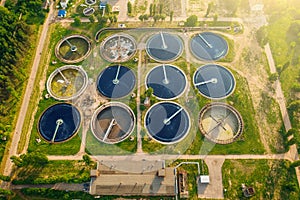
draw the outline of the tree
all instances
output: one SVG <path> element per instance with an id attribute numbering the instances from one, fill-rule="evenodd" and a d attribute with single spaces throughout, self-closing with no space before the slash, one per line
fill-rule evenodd
<path id="1" fill-rule="evenodd" d="M 279 76 L 278 73 L 272 73 L 269 77 L 269 81 L 274 82 L 277 80 Z"/>
<path id="2" fill-rule="evenodd" d="M 152 16 L 155 16 L 156 14 L 156 4 L 153 4 L 153 9 Z"/>
<path id="3" fill-rule="evenodd" d="M 151 18 L 153 15 L 153 4 L 151 2 L 149 9 L 149 13 Z"/>
<path id="4" fill-rule="evenodd" d="M 73 25 L 76 26 L 80 26 L 81 25 L 81 21 L 79 17 L 77 15 L 74 19 L 74 21 Z"/>
<path id="5" fill-rule="evenodd" d="M 159 13 L 161 16 L 163 8 L 163 4 L 159 4 Z"/>
<path id="6" fill-rule="evenodd" d="M 139 21 L 140 19 L 143 23 L 144 19 L 144 15 L 140 15 L 138 18 L 139 18 Z"/>
<path id="7" fill-rule="evenodd" d="M 288 141 L 287 144 L 289 146 L 293 145 L 297 142 L 295 138 L 294 137 Z"/>
<path id="8" fill-rule="evenodd" d="M 130 1 L 128 1 L 127 5 L 127 9 L 128 15 L 131 15 L 132 13 L 132 5 Z"/>
<path id="9" fill-rule="evenodd" d="M 300 160 L 296 160 L 298 161 L 294 161 L 290 166 L 291 167 L 295 168 L 293 167 L 299 167 L 300 165 Z"/>
<path id="10" fill-rule="evenodd" d="M 213 21 L 216 22 L 218 19 L 218 15 L 216 13 L 213 17 Z"/>
<path id="11" fill-rule="evenodd" d="M 102 26 L 106 26 L 108 19 L 108 17 L 107 16 L 103 16 L 99 14 L 97 17 L 98 21 L 98 23 Z"/>
<path id="12" fill-rule="evenodd" d="M 172 10 L 170 13 L 170 22 L 172 22 L 173 21 L 173 17 L 174 13 Z"/>
<path id="13" fill-rule="evenodd" d="M 84 156 L 83 154 L 83 159 L 86 164 L 86 165 L 90 165 L 91 161 L 91 158 L 89 156 L 85 154 Z"/>
<path id="14" fill-rule="evenodd" d="M 41 153 L 37 152 L 33 152 L 26 154 L 22 154 L 22 155 L 18 157 L 16 156 L 12 156 L 11 159 L 14 164 L 19 167 L 26 166 L 30 166 L 28 165 L 35 166 L 43 166 L 47 164 L 49 162 L 47 156 Z"/>
<path id="15" fill-rule="evenodd" d="M 106 4 L 106 8 L 105 9 L 106 13 L 110 14 L 112 11 L 112 6 L 110 4 Z"/>
<path id="16" fill-rule="evenodd" d="M 293 135 L 297 134 L 298 130 L 297 132 L 297 129 L 293 128 L 289 130 L 288 131 L 286 134 L 287 137 Z"/>
<path id="17" fill-rule="evenodd" d="M 118 19 L 117 15 L 113 15 L 113 19 L 115 23 L 119 20 Z"/>
<path id="18" fill-rule="evenodd" d="M 187 20 L 185 24 L 185 26 L 190 27 L 195 27 L 197 25 L 198 17 L 195 15 L 191 15 L 191 16 L 187 18 Z"/>
<path id="19" fill-rule="evenodd" d="M 160 19 L 160 15 L 154 15 L 153 20 L 154 18 L 154 22 L 158 21 Z"/>
<path id="20" fill-rule="evenodd" d="M 153 91 L 154 91 L 152 87 L 149 87 L 145 92 L 145 93 L 147 97 L 151 97 L 153 93 Z"/>
<path id="21" fill-rule="evenodd" d="M 256 38 L 261 47 L 265 46 L 268 42 L 268 37 L 267 39 L 268 32 L 267 34 L 267 29 L 264 25 L 263 27 L 259 28 L 256 33 Z"/>
<path id="22" fill-rule="evenodd" d="M 208 5 L 207 10 L 205 16 L 206 17 L 208 17 L 210 13 L 210 12 L 212 9 L 214 5 L 213 1 L 212 3 L 211 1 Z"/>
<path id="23" fill-rule="evenodd" d="M 89 19 L 91 23 L 94 23 L 95 22 L 95 18 L 92 14 L 90 17 L 89 15 Z"/>
<path id="24" fill-rule="evenodd" d="M 148 14 L 144 14 L 144 19 L 145 21 L 149 19 L 149 15 Z"/>
<path id="25" fill-rule="evenodd" d="M 161 14 L 160 17 L 160 18 L 163 22 L 166 18 L 166 15 L 165 14 Z"/>

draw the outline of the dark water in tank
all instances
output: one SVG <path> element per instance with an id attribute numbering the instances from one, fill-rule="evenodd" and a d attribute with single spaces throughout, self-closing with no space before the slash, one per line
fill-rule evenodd
<path id="1" fill-rule="evenodd" d="M 97 88 L 100 93 L 104 96 L 108 98 L 120 98 L 125 96 L 129 94 L 133 89 L 135 85 L 136 79 L 134 73 L 129 68 L 124 66 L 120 66 L 118 78 L 117 76 L 118 81 L 119 80 L 118 84 L 114 84 L 113 81 L 116 77 L 118 69 L 118 65 L 114 65 L 107 68 L 102 71 L 98 77 L 97 84 Z"/>
<path id="2" fill-rule="evenodd" d="M 120 129 L 120 133 L 118 135 L 119 139 L 130 133 L 134 126 L 134 121 L 133 117 L 130 112 L 126 109 L 120 106 L 109 106 L 105 108 L 99 113 L 98 114 L 96 120 L 94 123 L 95 124 L 96 134 L 99 139 L 103 139 L 103 135 L 106 131 L 108 127 L 101 127 L 99 121 L 106 120 L 110 122 L 114 118 Z M 118 139 L 118 138 L 114 138 L 114 139 Z"/>
<path id="3" fill-rule="evenodd" d="M 46 140 L 50 142 L 52 139 L 57 125 L 56 122 L 58 119 L 62 119 L 63 123 L 59 126 L 54 142 L 62 142 L 70 138 L 76 133 L 80 126 L 81 118 L 80 113 L 77 108 L 73 106 L 70 104 L 64 103 L 60 103 L 62 104 L 57 104 L 50 107 L 44 112 L 40 118 L 38 126 L 39 131 L 42 137 Z"/>
<path id="4" fill-rule="evenodd" d="M 163 43 L 162 38 L 160 33 L 154 35 L 148 40 L 146 51 L 147 49 L 148 54 L 156 60 L 161 61 L 168 61 L 176 59 L 182 53 L 183 49 L 183 44 L 179 37 L 178 36 L 166 33 L 163 33 L 163 37 L 167 48 L 163 48 Z"/>
<path id="5" fill-rule="evenodd" d="M 217 79 L 217 83 L 210 83 L 197 86 L 196 86 L 200 93 L 201 93 L 205 96 L 211 98 L 224 98 L 229 95 L 231 94 L 235 87 L 235 81 L 233 76 L 231 72 L 222 66 L 210 64 L 199 68 L 195 74 L 194 77 L 194 84 L 202 82 L 212 80 L 210 79 L 215 78 Z"/>
<path id="6" fill-rule="evenodd" d="M 148 89 L 149 87 L 153 88 L 153 94 L 158 97 L 164 99 L 171 99 L 176 97 L 180 95 L 184 90 L 186 86 L 186 81 L 185 76 L 180 70 L 173 66 L 167 65 L 165 65 L 166 76 L 168 82 L 166 83 L 163 66 L 160 66 L 155 68 L 148 74 L 146 82 Z"/>
<path id="7" fill-rule="evenodd" d="M 155 139 L 161 142 L 166 143 L 172 143 L 176 142 L 185 137 L 188 132 L 189 126 L 190 121 L 189 120 L 188 114 L 185 110 L 181 110 L 170 122 L 170 123 L 165 125 L 164 120 L 168 118 L 178 111 L 182 107 L 170 102 L 164 102 L 155 105 L 151 107 L 146 116 L 145 123 L 147 129 L 150 135 Z"/>
<path id="8" fill-rule="evenodd" d="M 218 60 L 226 55 L 228 51 L 228 45 L 226 41 L 220 36 L 216 34 L 208 32 L 203 32 L 205 33 L 200 33 L 203 38 L 211 45 L 211 49 L 207 44 L 198 34 L 194 35 L 192 39 L 191 38 L 190 46 L 191 50 L 195 57 L 196 57 L 201 60 Z"/>

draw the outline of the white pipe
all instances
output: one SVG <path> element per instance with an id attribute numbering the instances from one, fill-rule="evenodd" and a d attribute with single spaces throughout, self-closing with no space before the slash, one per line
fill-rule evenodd
<path id="1" fill-rule="evenodd" d="M 61 124 L 63 124 L 63 120 L 62 119 L 58 119 L 56 122 L 56 128 L 51 141 L 53 143 L 57 134 L 58 129 Z"/>
<path id="2" fill-rule="evenodd" d="M 115 124 L 115 119 L 113 118 L 110 123 L 108 129 L 107 129 L 105 134 L 103 138 L 103 140 L 104 142 L 107 138 L 112 129 Z"/>
<path id="3" fill-rule="evenodd" d="M 163 121 L 163 122 L 165 125 L 169 123 L 170 121 L 171 120 L 183 110 L 183 108 L 181 108 L 177 111 L 171 116 Z"/>
<path id="4" fill-rule="evenodd" d="M 201 34 L 198 34 L 198 35 L 209 48 L 212 48 L 212 45 L 209 43 L 208 42 Z"/>
<path id="5" fill-rule="evenodd" d="M 163 68 L 164 78 L 163 82 L 164 84 L 168 84 L 169 82 L 167 76 L 166 69 L 165 68 L 165 64 L 163 64 Z"/>
<path id="6" fill-rule="evenodd" d="M 163 48 L 166 49 L 167 49 L 167 45 L 166 45 L 164 37 L 162 32 L 160 32 L 161 37 L 163 45 Z"/>
<path id="7" fill-rule="evenodd" d="M 119 64 L 115 78 L 114 77 L 113 82 L 114 84 L 118 84 L 119 82 L 118 76 L 119 76 L 120 69 L 120 65 Z"/>
<path id="8" fill-rule="evenodd" d="M 214 78 L 210 79 L 210 80 L 197 83 L 195 83 L 195 86 L 204 85 L 205 84 L 212 83 L 216 83 L 219 81 L 215 78 Z"/>

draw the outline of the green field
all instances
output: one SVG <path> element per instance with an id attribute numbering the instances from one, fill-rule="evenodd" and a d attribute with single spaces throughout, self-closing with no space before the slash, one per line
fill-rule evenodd
<path id="1" fill-rule="evenodd" d="M 17 178 L 12 181 L 16 184 L 48 184 L 61 182 L 70 183 L 77 183 L 88 182 L 90 178 L 90 169 L 94 169 L 96 166 L 96 164 L 92 162 L 89 166 L 83 161 L 69 161 L 65 160 L 63 161 L 50 161 L 46 165 L 42 166 L 30 166 L 22 167 L 18 168 L 16 172 Z"/>
<path id="2" fill-rule="evenodd" d="M 223 179 L 223 186 L 226 191 L 224 194 L 225 199 L 248 199 L 243 196 L 241 184 L 245 184 L 246 186 L 253 187 L 255 191 L 255 195 L 251 199 L 283 199 L 296 200 L 300 198 L 299 193 L 299 189 L 297 185 L 297 180 L 294 168 L 289 168 L 290 163 L 286 161 L 257 160 L 256 160 L 226 160 L 223 165 L 222 169 Z"/>

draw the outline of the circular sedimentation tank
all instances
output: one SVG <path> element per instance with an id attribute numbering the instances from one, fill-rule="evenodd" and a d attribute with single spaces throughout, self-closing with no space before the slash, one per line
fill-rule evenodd
<path id="1" fill-rule="evenodd" d="M 186 76 L 182 70 L 175 66 L 167 64 L 163 64 L 155 67 L 147 74 L 146 83 L 146 87 L 149 88 L 151 87 L 153 90 L 153 94 L 160 99 L 166 100 L 170 100 L 174 99 L 178 97 L 185 91 L 187 84 L 187 80 Z"/>
<path id="2" fill-rule="evenodd" d="M 90 6 L 96 4 L 97 1 L 95 0 L 85 0 L 85 3 Z"/>
<path id="3" fill-rule="evenodd" d="M 71 100 L 78 97 L 83 93 L 86 88 L 88 84 L 88 78 L 87 74 L 81 67 L 73 65 L 68 65 L 58 68 L 53 72 L 52 72 L 47 81 L 47 90 L 50 95 L 54 98 L 60 100 Z"/>
<path id="4" fill-rule="evenodd" d="M 190 48 L 192 53 L 196 58 L 200 60 L 215 61 L 220 59 L 227 55 L 228 49 L 228 45 L 224 38 L 221 36 L 217 34 L 209 32 L 202 32 L 204 33 L 199 33 L 194 35 L 191 40 L 190 44 Z"/>
<path id="5" fill-rule="evenodd" d="M 220 144 L 228 144 L 233 142 L 237 140 L 241 135 L 243 131 L 243 127 L 244 127 L 242 118 L 239 112 L 233 107 L 229 105 L 224 103 L 217 102 L 215 103 L 209 104 L 202 108 L 199 115 L 199 127 L 200 131 L 205 137 L 214 142 Z"/>
<path id="6" fill-rule="evenodd" d="M 71 64 L 71 63 L 75 63 L 79 62 L 83 60 L 90 54 L 91 50 L 91 41 L 86 36 L 80 35 L 71 35 L 66 37 L 65 37 L 61 40 L 60 40 L 56 46 L 55 50 L 55 54 L 57 58 L 63 62 Z"/>
<path id="7" fill-rule="evenodd" d="M 233 93 L 236 84 L 235 79 L 232 73 L 226 68 L 222 66 L 214 64 L 209 64 L 201 67 L 197 69 L 198 70 L 194 73 L 193 82 L 194 85 L 202 95 L 208 98 L 213 99 L 222 99 L 227 97 Z"/>
<path id="8" fill-rule="evenodd" d="M 38 131 L 42 138 L 48 142 L 54 143 L 58 143 L 67 141 L 73 137 L 77 132 L 80 126 L 81 118 L 79 110 L 74 106 L 70 104 L 65 103 L 56 104 L 51 106 L 44 111 L 39 120 L 38 125 Z"/>
<path id="9" fill-rule="evenodd" d="M 116 102 L 112 102 L 105 104 L 98 108 L 95 112 L 92 117 L 91 124 L 91 129 L 95 138 L 100 141 L 109 144 L 113 144 L 118 143 L 128 138 L 134 129 L 135 125 L 135 117 L 133 111 L 126 105 L 122 103 Z"/>
<path id="10" fill-rule="evenodd" d="M 85 16 L 92 16 L 90 15 L 94 14 L 95 10 L 94 8 L 88 7 L 86 8 L 84 8 L 83 13 Z"/>
<path id="11" fill-rule="evenodd" d="M 183 140 L 188 133 L 190 128 L 190 119 L 188 114 L 186 110 L 180 105 L 173 102 L 162 102 L 155 104 L 148 110 L 146 114 L 144 123 L 150 137 L 162 144 L 173 144 Z"/>
<path id="12" fill-rule="evenodd" d="M 163 62 L 163 63 L 175 61 L 176 59 L 180 57 L 183 51 L 183 43 L 181 39 L 177 35 L 164 32 L 160 32 L 151 36 L 147 42 L 146 47 L 147 54 L 154 60 L 159 62 Z"/>
<path id="13" fill-rule="evenodd" d="M 136 43 L 135 39 L 131 36 L 127 34 L 119 33 L 120 34 L 115 34 L 105 39 L 101 44 L 100 48 L 100 52 L 102 57 L 109 62 L 116 63 L 125 62 L 132 58 L 135 55 L 136 51 Z"/>
<path id="14" fill-rule="evenodd" d="M 101 95 L 102 95 L 108 98 L 121 98 L 126 96 L 129 95 L 135 86 L 136 80 L 135 76 L 132 70 L 127 67 L 120 65 L 113 65 L 115 66 L 110 66 L 104 69 L 99 75 L 97 81 L 97 88 Z"/>

